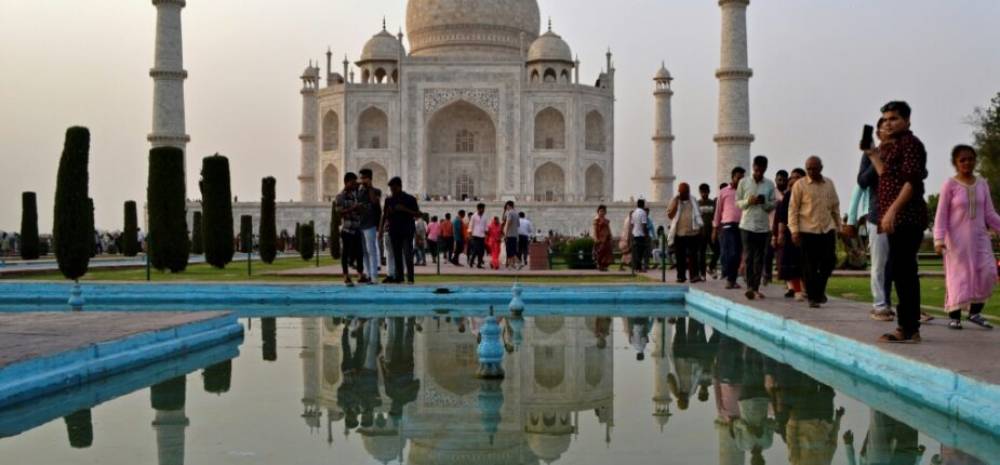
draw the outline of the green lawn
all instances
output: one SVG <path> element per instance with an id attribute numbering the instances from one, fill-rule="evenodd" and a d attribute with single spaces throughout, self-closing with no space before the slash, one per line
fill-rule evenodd
<path id="1" fill-rule="evenodd" d="M 828 293 L 833 296 L 865 302 L 871 302 L 870 282 L 868 278 L 834 277 L 829 281 Z M 921 281 L 921 294 L 922 304 L 926 307 L 936 310 L 936 313 L 943 313 L 945 282 L 943 278 L 933 277 L 923 277 Z M 984 313 L 1000 318 L 1000 291 L 995 291 L 993 299 L 988 303 Z"/>

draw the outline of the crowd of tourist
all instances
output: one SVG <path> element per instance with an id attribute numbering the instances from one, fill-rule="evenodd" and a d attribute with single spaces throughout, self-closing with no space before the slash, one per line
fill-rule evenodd
<path id="1" fill-rule="evenodd" d="M 859 149 L 863 152 L 856 182 L 851 183 L 851 202 L 844 222 L 836 182 L 823 175 L 823 160 L 815 155 L 805 159 L 804 168 L 777 171 L 773 180 L 768 177 L 769 161 L 765 156 L 754 157 L 749 175 L 743 167 L 732 169 L 730 182 L 723 185 L 713 202 L 709 185 L 699 185 L 700 199 L 693 199 L 688 183 L 681 183 L 666 212 L 670 222 L 666 235 L 666 248 L 676 260 L 677 283 L 700 282 L 712 275 L 725 280 L 725 289 L 742 290 L 747 300 L 766 299 L 761 287 L 771 281 L 776 260 L 779 280 L 785 281 L 785 297 L 807 303 L 809 308 L 819 308 L 828 301 L 827 286 L 837 261 L 837 237 L 858 237 L 860 222 L 866 225 L 872 265 L 870 283 L 873 297 L 872 319 L 898 322 L 898 329 L 879 338 L 884 343 L 919 343 L 921 323 L 934 319 L 921 310 L 921 285 L 918 273 L 918 255 L 930 223 L 924 183 L 928 175 L 926 150 L 910 129 L 911 108 L 905 102 L 893 101 L 883 106 L 877 125 L 868 129 Z M 949 328 L 961 329 L 962 311 L 969 313 L 966 320 L 982 328 L 993 329 L 982 312 L 996 285 L 998 272 L 989 231 L 1000 232 L 1000 218 L 993 205 L 988 182 L 975 176 L 977 153 L 968 145 L 955 146 L 950 157 L 957 174 L 942 187 L 933 230 L 934 250 L 943 257 L 947 290 L 945 308 L 950 317 Z M 652 238 L 656 238 L 646 205 L 641 199 L 624 223 L 620 247 L 636 271 L 644 271 Z M 611 234 L 603 205 L 594 220 L 595 258 L 601 268 L 609 264 Z M 895 287 L 897 303 L 892 306 L 891 292 Z"/>

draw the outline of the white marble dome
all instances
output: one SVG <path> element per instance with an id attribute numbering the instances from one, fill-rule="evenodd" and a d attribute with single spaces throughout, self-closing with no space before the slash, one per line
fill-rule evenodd
<path id="1" fill-rule="evenodd" d="M 673 80 L 672 76 L 669 71 L 665 68 L 665 64 L 661 64 L 660 68 L 657 72 L 654 77 L 655 80 Z"/>
<path id="2" fill-rule="evenodd" d="M 363 48 L 361 56 L 361 61 L 397 61 L 404 52 L 401 44 L 398 39 L 388 32 L 385 28 L 367 41 Z"/>
<path id="3" fill-rule="evenodd" d="M 525 47 L 537 38 L 540 28 L 540 15 L 537 0 L 408 0 L 406 22 L 411 51 L 414 56 L 477 56 L 518 58 L 522 45 L 522 33 Z"/>
<path id="4" fill-rule="evenodd" d="M 573 63 L 573 56 L 569 45 L 559 36 L 550 30 L 533 42 L 528 52 L 528 56 L 527 60 L 529 63 L 541 61 L 552 61 Z"/>

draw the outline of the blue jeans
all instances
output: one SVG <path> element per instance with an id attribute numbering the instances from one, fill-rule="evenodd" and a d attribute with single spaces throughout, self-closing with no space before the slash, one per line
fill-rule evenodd
<path id="1" fill-rule="evenodd" d="M 732 284 L 736 283 L 742 258 L 742 241 L 741 232 L 737 223 L 721 224 L 719 234 L 719 239 L 721 252 L 722 272 L 722 277 Z"/>
<path id="2" fill-rule="evenodd" d="M 377 228 L 374 227 L 362 230 L 364 238 L 363 242 L 364 250 L 364 266 L 365 274 L 374 281 L 377 280 L 380 261 L 380 252 L 377 235 Z"/>
<path id="3" fill-rule="evenodd" d="M 889 242 L 887 234 L 877 232 L 877 225 L 873 223 L 868 224 L 871 261 L 871 280 L 870 284 L 873 297 L 873 306 L 876 311 L 884 311 L 891 309 L 891 275 L 889 275 Z"/>

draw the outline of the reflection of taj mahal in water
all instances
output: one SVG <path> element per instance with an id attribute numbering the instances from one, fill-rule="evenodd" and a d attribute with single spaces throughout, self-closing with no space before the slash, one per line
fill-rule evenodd
<path id="1" fill-rule="evenodd" d="M 303 363 L 305 419 L 314 427 L 321 427 L 322 410 L 326 410 L 328 435 L 340 422 L 345 434 L 357 426 L 368 454 L 382 462 L 397 460 L 414 464 L 482 463 L 527 464 L 555 461 L 570 448 L 581 415 L 596 415 L 610 442 L 613 419 L 613 340 L 610 319 L 547 317 L 502 322 L 508 352 L 503 363 L 508 377 L 501 383 L 476 380 L 478 320 L 474 318 L 443 318 L 372 319 L 361 325 L 338 323 L 329 318 L 303 319 L 303 349 L 300 357 Z M 410 446 L 404 461 L 405 446 Z"/>

